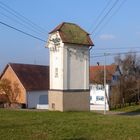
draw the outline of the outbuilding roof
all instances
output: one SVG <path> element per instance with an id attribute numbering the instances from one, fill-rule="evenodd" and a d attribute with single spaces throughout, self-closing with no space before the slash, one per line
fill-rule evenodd
<path id="1" fill-rule="evenodd" d="M 62 40 L 63 43 L 66 43 L 75 44 L 89 46 L 94 46 L 94 45 L 90 37 L 89 38 L 89 33 L 88 33 L 79 26 L 77 24 L 64 22 L 59 25 L 53 30 L 48 34 L 51 34 L 58 31 Z"/>
<path id="2" fill-rule="evenodd" d="M 24 87 L 27 91 L 44 90 L 48 90 L 49 88 L 49 67 L 47 66 L 38 65 L 24 64 L 13 63 L 9 63 L 6 67 L 1 76 L 2 78 L 2 76 L 10 65 L 11 67 Z"/>

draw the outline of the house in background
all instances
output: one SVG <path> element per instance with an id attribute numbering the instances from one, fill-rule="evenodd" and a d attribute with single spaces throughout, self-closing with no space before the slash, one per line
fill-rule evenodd
<path id="1" fill-rule="evenodd" d="M 17 83 L 20 90 L 20 92 L 17 97 L 17 103 L 19 103 L 27 107 L 28 108 L 42 108 L 47 109 L 48 107 L 48 98 L 49 80 L 49 68 L 48 66 L 44 66 L 36 65 L 25 64 L 9 63 L 5 68 L 0 77 L 0 79 L 8 79 L 12 84 L 15 82 Z"/>
<path id="2" fill-rule="evenodd" d="M 104 110 L 105 106 L 105 101 L 106 103 L 106 110 L 109 110 L 109 106 L 111 91 L 111 87 L 115 85 L 116 85 L 119 80 L 120 74 L 121 76 L 121 70 L 120 72 L 119 66 L 115 65 L 107 65 L 106 68 L 106 102 L 105 99 L 105 89 L 103 84 L 104 78 L 104 66 L 96 65 L 98 66 L 90 66 L 90 110 Z"/>

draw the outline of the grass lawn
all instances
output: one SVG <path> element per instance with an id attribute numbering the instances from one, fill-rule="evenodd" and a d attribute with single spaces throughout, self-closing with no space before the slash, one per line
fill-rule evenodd
<path id="1" fill-rule="evenodd" d="M 106 115 L 98 114 L 91 112 L 60 112 L 38 111 L 20 111 L 14 110 L 0 109 L 0 140 L 140 140 L 140 116 L 131 116 Z"/>

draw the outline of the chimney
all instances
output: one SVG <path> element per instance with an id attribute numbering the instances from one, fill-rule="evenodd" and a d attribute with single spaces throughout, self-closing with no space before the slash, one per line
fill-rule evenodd
<path id="1" fill-rule="evenodd" d="M 99 66 L 99 62 L 97 62 L 98 67 Z"/>

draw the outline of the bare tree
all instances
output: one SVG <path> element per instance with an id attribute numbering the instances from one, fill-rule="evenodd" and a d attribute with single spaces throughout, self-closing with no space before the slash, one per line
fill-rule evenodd
<path id="1" fill-rule="evenodd" d="M 17 99 L 20 95 L 20 89 L 17 83 L 15 82 L 12 84 L 10 80 L 6 79 L 2 79 L 1 81 L 0 79 L 0 91 L 1 93 L 6 95 L 9 103 L 11 104 L 12 103 L 16 103 L 17 101 Z"/>
<path id="2" fill-rule="evenodd" d="M 120 90 L 119 85 L 113 85 L 111 89 L 112 93 L 110 97 L 110 100 L 111 108 L 117 108 L 117 105 L 121 105 L 121 101 L 120 103 L 121 99 Z"/>
<path id="3" fill-rule="evenodd" d="M 136 54 L 131 52 L 127 54 L 122 58 L 119 54 L 119 56 L 115 57 L 115 61 L 120 67 L 122 72 L 122 76 L 120 78 L 120 84 L 119 82 L 120 90 L 121 102 L 124 106 L 125 103 L 138 102 L 139 100 L 139 90 L 140 86 L 139 88 L 140 74 L 140 60 L 136 55 Z"/>

